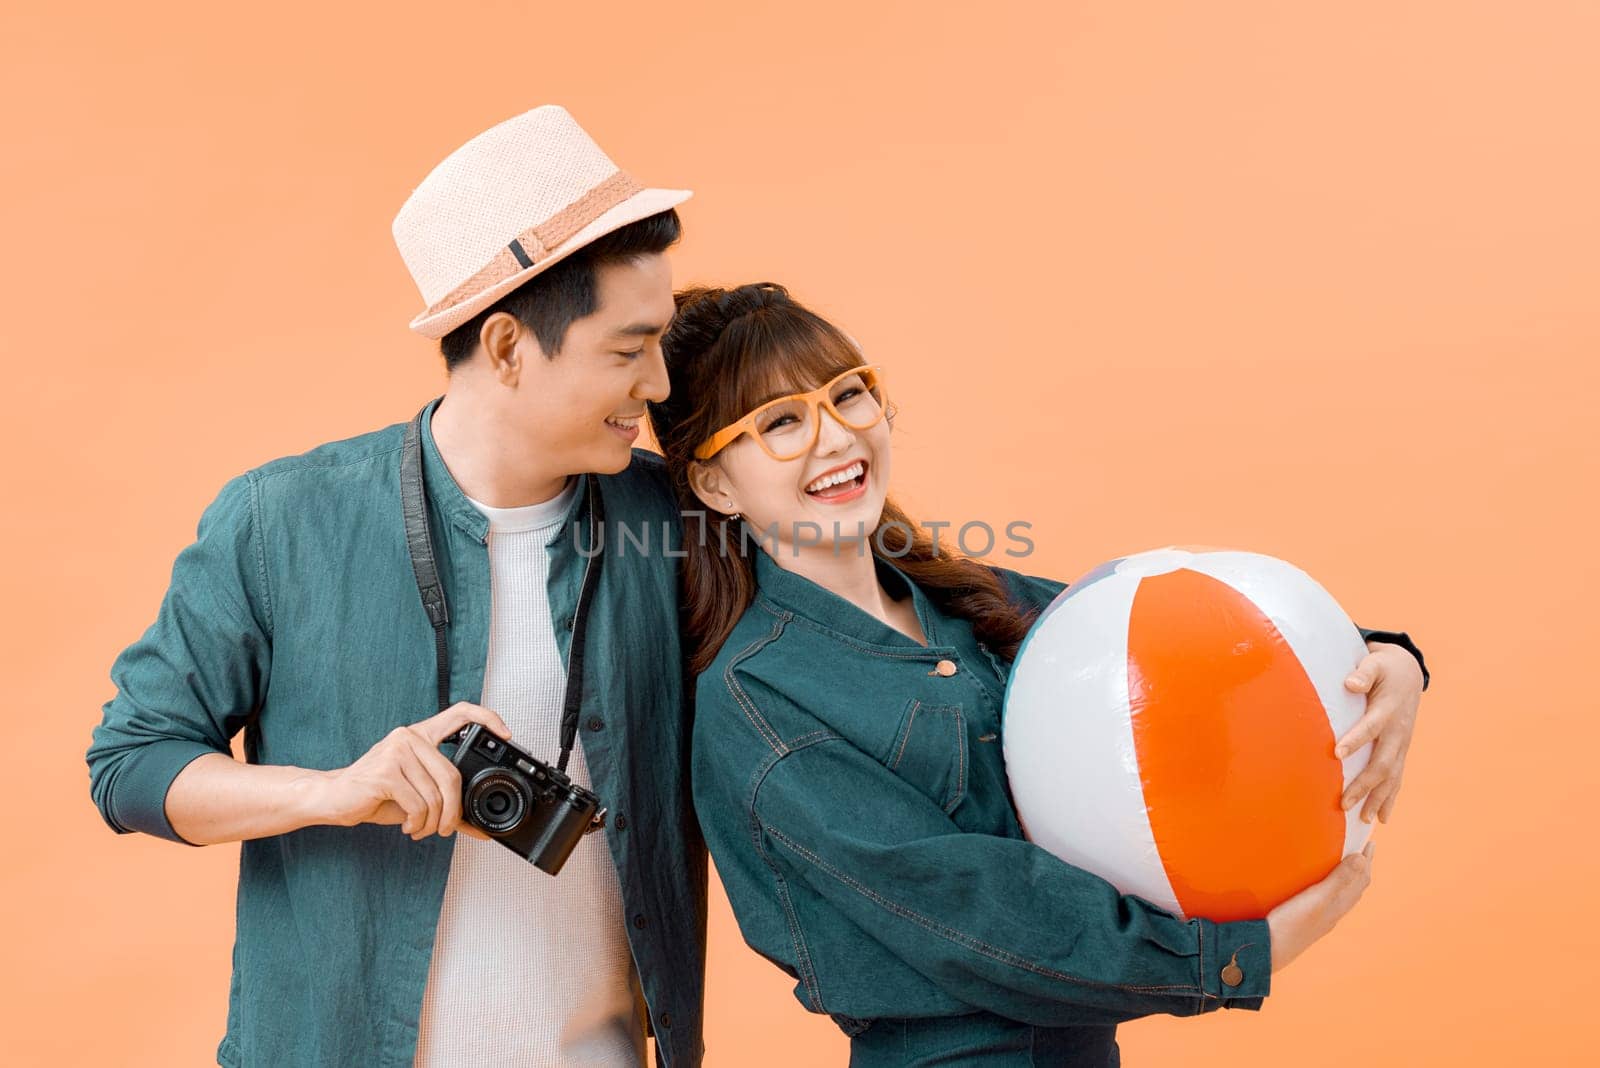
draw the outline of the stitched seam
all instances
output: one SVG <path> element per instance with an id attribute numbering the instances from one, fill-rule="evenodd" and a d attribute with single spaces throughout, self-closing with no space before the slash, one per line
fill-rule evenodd
<path id="1" fill-rule="evenodd" d="M 1076 976 L 1050 969 L 960 931 L 949 928 L 887 898 L 835 868 L 777 829 L 768 824 L 766 831 L 822 871 L 895 915 L 913 922 L 946 940 L 999 962 L 1051 979 L 1092 988 L 1148 993 L 1196 993 L 1193 985 L 1134 985 L 1107 983 Z"/>
<path id="2" fill-rule="evenodd" d="M 777 638 L 782 631 L 787 619 L 779 618 L 775 623 L 771 632 L 763 637 L 759 637 L 731 660 L 724 671 L 724 681 L 729 691 L 744 712 L 747 719 L 777 755 L 782 755 L 789 750 L 781 738 L 760 713 L 757 707 L 736 680 L 734 672 L 739 663 L 753 655 L 762 647 Z"/>
<path id="3" fill-rule="evenodd" d="M 235 559 L 242 572 L 237 593 L 227 584 L 212 584 L 210 590 L 240 630 L 255 629 L 258 623 L 256 598 L 250 585 L 249 566 L 243 560 Z M 196 542 L 211 535 L 215 522 L 202 517 L 202 521 L 196 532 Z M 252 506 L 249 521 L 248 541 L 254 541 L 256 523 Z M 229 487 L 236 485 L 237 479 L 229 481 Z"/>
<path id="4" fill-rule="evenodd" d="M 255 550 L 258 577 L 262 587 L 262 596 L 266 611 L 268 636 L 272 635 L 275 629 L 273 602 L 265 558 L 262 513 L 259 492 L 259 479 L 253 475 L 249 478 L 252 524 L 251 537 Z"/>
<path id="5" fill-rule="evenodd" d="M 951 797 L 940 806 L 948 816 L 964 799 L 967 768 L 967 750 L 965 728 L 965 718 L 959 706 L 953 705 L 925 706 L 930 710 L 948 711 L 955 718 L 955 736 L 958 778 Z M 920 699 L 913 699 L 906 725 L 893 761 L 889 766 L 890 770 L 897 771 L 913 731 L 916 716 L 923 707 Z"/>
<path id="6" fill-rule="evenodd" d="M 967 759 L 967 750 L 964 717 L 959 707 L 950 706 L 956 722 L 958 758 L 958 780 L 955 795 L 943 808 L 948 816 L 964 800 Z"/>
<path id="7" fill-rule="evenodd" d="M 980 643 L 980 648 L 988 660 L 997 677 L 1000 681 L 1003 687 L 1008 680 L 1011 665 L 1003 661 L 985 644 Z"/>
<path id="8" fill-rule="evenodd" d="M 1150 986 L 1114 984 L 1091 980 L 1046 968 L 1008 951 L 993 946 L 965 933 L 946 927 L 884 897 L 835 868 L 769 824 L 766 831 L 824 872 L 894 914 L 909 920 L 950 941 L 1001 962 L 1050 978 L 1090 987 L 1141 992 L 1195 992 L 1193 985 L 1172 985 Z"/>
<path id="9" fill-rule="evenodd" d="M 333 462 L 321 463 L 302 461 L 271 471 L 264 471 L 257 469 L 254 473 L 257 478 L 264 480 L 305 471 L 324 471 L 374 462 L 403 451 L 403 444 L 383 451 L 352 459 Z"/>
<path id="10" fill-rule="evenodd" d="M 762 826 L 756 811 L 755 801 L 765 777 L 784 754 L 775 754 L 767 758 L 756 770 L 752 776 L 747 804 L 748 827 L 752 843 L 757 853 L 775 877 L 781 878 L 781 871 L 765 850 L 762 838 Z"/>
<path id="11" fill-rule="evenodd" d="M 821 729 L 788 741 L 786 749 L 802 748 L 814 742 L 833 736 L 835 732 L 827 729 Z"/>
<path id="12" fill-rule="evenodd" d="M 753 815 L 755 798 L 767 775 L 782 759 L 799 751 L 825 741 L 836 740 L 844 740 L 842 736 L 829 729 L 822 729 L 796 739 L 787 747 L 785 752 L 768 758 L 764 766 L 760 767 L 752 779 L 750 801 Z"/>
<path id="13" fill-rule="evenodd" d="M 784 753 L 776 753 L 759 768 L 753 778 L 749 806 L 750 828 L 753 843 L 758 854 L 773 876 L 778 894 L 784 907 L 802 981 L 816 1006 L 816 1011 L 823 1012 L 820 990 L 797 913 L 793 910 L 786 882 L 778 863 L 766 852 L 762 838 L 763 827 L 755 808 L 755 799 L 766 776 L 787 754 L 820 742 L 840 737 L 830 730 L 820 730 L 796 740 L 794 745 Z"/>
<path id="14" fill-rule="evenodd" d="M 948 658 L 946 654 L 954 654 L 954 648 L 949 646 L 927 646 L 901 651 L 888 650 L 870 645 L 818 624 L 804 616 L 794 614 L 766 599 L 765 595 L 758 593 L 757 599 L 767 611 L 780 615 L 867 655 L 885 659 L 910 660 L 931 660 Z"/>
<path id="15" fill-rule="evenodd" d="M 257 552 L 257 569 L 262 585 L 268 621 L 269 636 L 275 631 L 274 604 L 269 573 L 266 564 L 263 531 L 263 508 L 260 495 L 262 485 L 267 479 L 309 471 L 326 471 L 374 462 L 403 451 L 403 443 L 390 449 L 349 460 L 327 463 L 300 462 L 271 471 L 264 471 L 258 468 L 248 472 L 251 488 L 252 532 Z"/>
<path id="16" fill-rule="evenodd" d="M 767 775 L 786 756 L 823 741 L 841 738 L 831 730 L 821 730 L 798 740 L 783 753 L 777 753 L 767 758 L 763 765 L 757 768 L 752 777 L 748 802 L 750 829 L 753 843 L 759 856 L 776 877 L 782 878 L 781 869 L 766 851 L 762 839 L 763 826 L 756 812 L 756 799 Z"/>
<path id="17" fill-rule="evenodd" d="M 1198 947 L 1199 951 L 1198 964 L 1201 971 L 1199 976 L 1200 984 L 1200 995 L 1202 1003 L 1206 997 L 1221 999 L 1220 988 L 1218 994 L 1212 994 L 1204 987 L 1208 970 L 1205 957 L 1204 936 L 1204 926 L 1197 924 L 1196 929 L 1198 937 Z"/>
<path id="18" fill-rule="evenodd" d="M 896 753 L 894 761 L 890 766 L 891 770 L 897 770 L 909 741 L 917 714 L 921 707 L 920 699 L 913 699 L 906 726 L 901 739 L 901 743 Z"/>
<path id="19" fill-rule="evenodd" d="M 776 878 L 778 895 L 785 911 L 790 929 L 791 942 L 795 949 L 800 976 L 813 1004 L 813 1011 L 823 1012 L 820 993 L 815 976 L 815 972 L 797 915 L 793 908 L 786 880 L 779 874 Z"/>

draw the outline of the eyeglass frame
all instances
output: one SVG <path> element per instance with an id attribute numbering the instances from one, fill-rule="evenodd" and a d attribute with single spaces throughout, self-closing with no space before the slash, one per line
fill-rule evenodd
<path id="1" fill-rule="evenodd" d="M 782 396 L 763 403 L 736 421 L 722 428 L 695 449 L 694 458 L 706 462 L 745 434 L 750 434 L 767 455 L 780 462 L 797 459 L 814 447 L 820 431 L 822 417 L 819 408 L 826 407 L 830 415 L 842 426 L 852 430 L 869 429 L 890 416 L 891 412 L 883 371 L 880 366 L 863 364 L 847 369 L 814 390 Z M 805 403 L 811 416 L 812 430 L 808 442 L 792 456 L 786 458 L 775 455 L 755 425 L 758 415 L 774 406 L 796 401 Z M 839 413 L 830 396 L 831 390 L 841 381 L 864 370 L 872 373 L 879 398 L 879 416 L 872 423 L 856 427 Z"/>

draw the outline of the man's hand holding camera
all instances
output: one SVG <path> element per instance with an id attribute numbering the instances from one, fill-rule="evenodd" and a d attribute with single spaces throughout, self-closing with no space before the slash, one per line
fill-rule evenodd
<path id="1" fill-rule="evenodd" d="M 394 729 L 361 757 L 345 768 L 316 773 L 313 805 L 325 823 L 346 826 L 369 823 L 399 826 L 416 841 L 433 834 L 448 836 L 458 829 L 476 838 L 488 839 L 485 833 L 462 819 L 462 790 L 459 770 L 439 749 L 440 744 L 470 723 L 478 723 L 508 741 L 512 732 L 494 711 L 462 701 L 430 718 Z"/>

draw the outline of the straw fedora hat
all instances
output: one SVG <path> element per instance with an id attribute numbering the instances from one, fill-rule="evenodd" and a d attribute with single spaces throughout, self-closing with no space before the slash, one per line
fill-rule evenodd
<path id="1" fill-rule="evenodd" d="M 691 191 L 646 188 L 618 168 L 563 107 L 551 105 L 534 109 L 489 129 L 450 154 L 417 186 L 395 217 L 392 229 L 398 249 L 427 306 L 409 325 L 425 337 L 440 339 L 503 296 L 591 242 L 626 225 L 680 204 L 691 196 Z"/>

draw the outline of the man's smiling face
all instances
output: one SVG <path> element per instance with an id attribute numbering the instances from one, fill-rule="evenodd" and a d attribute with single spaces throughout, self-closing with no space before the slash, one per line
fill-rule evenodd
<path id="1" fill-rule="evenodd" d="M 516 393 L 522 427 L 555 453 L 550 460 L 566 472 L 616 473 L 627 468 L 648 402 L 667 398 L 669 387 L 660 342 L 674 312 L 670 262 L 664 254 L 649 254 L 626 260 L 609 262 L 596 267 L 596 310 L 570 323 L 557 354 L 547 359 L 531 330 L 523 330 L 517 342 L 524 370 Z"/>

